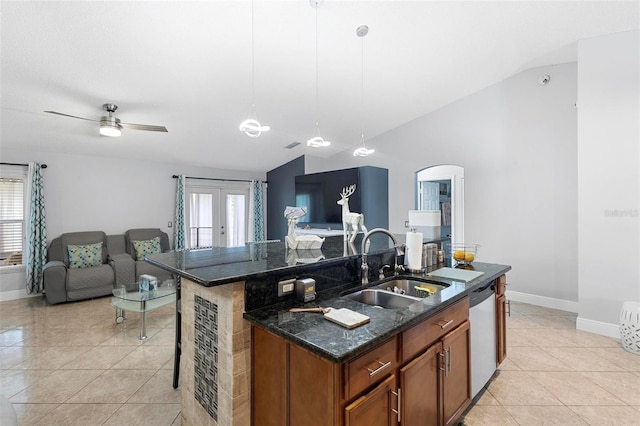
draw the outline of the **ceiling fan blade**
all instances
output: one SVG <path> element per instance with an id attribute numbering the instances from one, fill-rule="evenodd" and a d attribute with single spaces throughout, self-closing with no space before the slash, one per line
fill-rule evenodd
<path id="1" fill-rule="evenodd" d="M 140 124 L 126 123 L 121 123 L 123 122 L 119 123 L 121 127 L 131 129 L 138 130 L 153 131 L 164 132 L 168 132 L 168 131 L 165 126 L 149 125 Z"/>
<path id="2" fill-rule="evenodd" d="M 57 112 L 53 111 L 45 111 L 43 112 L 57 115 L 64 116 L 72 118 L 80 119 L 88 121 L 97 122 L 99 122 L 99 120 L 95 120 L 81 117 L 71 115 Z"/>

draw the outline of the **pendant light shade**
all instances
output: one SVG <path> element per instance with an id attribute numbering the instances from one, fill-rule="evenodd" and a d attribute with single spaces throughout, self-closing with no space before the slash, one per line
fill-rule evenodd
<path id="1" fill-rule="evenodd" d="M 254 44 L 255 46 L 254 37 L 254 4 L 252 0 L 251 5 L 251 67 L 252 65 L 251 74 L 251 106 L 248 119 L 244 121 L 240 124 L 239 129 L 249 137 L 254 138 L 258 138 L 262 133 L 270 130 L 270 127 L 261 125 L 255 116 L 255 107 L 254 103 L 255 93 L 255 65 Z"/>
<path id="2" fill-rule="evenodd" d="M 324 140 L 321 136 L 317 136 L 312 138 L 307 141 L 307 145 L 314 148 L 319 148 L 323 147 L 330 146 L 331 142 L 329 141 Z"/>
<path id="3" fill-rule="evenodd" d="M 318 99 L 319 95 L 318 86 L 318 9 L 323 2 L 323 0 L 310 0 L 310 5 L 316 9 L 315 24 L 315 50 L 316 72 L 316 113 L 315 136 L 307 140 L 307 146 L 315 148 L 320 148 L 330 146 L 331 142 L 321 137 L 320 134 L 318 118 L 319 114 Z"/>
<path id="4" fill-rule="evenodd" d="M 361 58 L 361 131 L 360 146 L 353 152 L 353 156 L 358 157 L 365 157 L 374 153 L 376 150 L 366 148 L 365 142 L 364 123 L 364 37 L 368 34 L 369 28 L 367 25 L 360 25 L 356 30 L 356 34 L 361 40 L 362 53 Z"/>
<path id="5" fill-rule="evenodd" d="M 262 133 L 270 130 L 270 126 L 262 126 L 256 119 L 250 118 L 240 123 L 240 130 L 248 136 L 252 138 L 258 138 Z"/>
<path id="6" fill-rule="evenodd" d="M 353 152 L 353 156 L 360 157 L 365 157 L 369 155 L 374 153 L 376 151 L 373 149 L 368 149 L 364 146 L 358 148 Z"/>

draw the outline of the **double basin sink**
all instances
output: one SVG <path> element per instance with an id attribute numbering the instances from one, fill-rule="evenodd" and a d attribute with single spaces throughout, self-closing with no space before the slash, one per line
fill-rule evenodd
<path id="1" fill-rule="evenodd" d="M 369 305 L 387 309 L 400 309 L 411 305 L 437 293 L 450 285 L 448 284 L 427 280 L 415 277 L 404 277 L 400 276 L 386 279 L 370 287 L 342 296 L 345 298 Z"/>

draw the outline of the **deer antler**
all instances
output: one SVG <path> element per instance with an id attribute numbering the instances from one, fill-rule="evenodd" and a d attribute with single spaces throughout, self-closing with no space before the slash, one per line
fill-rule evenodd
<path id="1" fill-rule="evenodd" d="M 344 187 L 341 193 L 341 197 L 344 198 L 351 196 L 355 191 L 357 185 L 353 184 L 348 187 Z"/>

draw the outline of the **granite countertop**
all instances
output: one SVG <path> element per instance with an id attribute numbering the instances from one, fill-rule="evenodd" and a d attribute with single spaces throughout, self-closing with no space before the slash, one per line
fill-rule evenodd
<path id="1" fill-rule="evenodd" d="M 321 356 L 334 362 L 340 363 L 350 360 L 453 303 L 510 270 L 511 266 L 474 262 L 473 269 L 484 272 L 480 277 L 468 282 L 440 278 L 422 277 L 450 285 L 443 290 L 402 309 L 381 309 L 340 297 L 344 291 L 354 292 L 362 288 L 359 284 L 348 290 L 341 286 L 319 292 L 315 301 L 305 304 L 291 300 L 244 312 L 245 319 Z M 209 287 L 254 279 L 260 280 L 283 271 L 290 275 L 308 272 L 310 268 L 320 268 L 329 267 L 359 258 L 363 235 L 359 234 L 353 244 L 344 241 L 342 236 L 327 236 L 320 250 L 289 250 L 284 242 L 252 243 L 240 247 L 187 250 L 148 255 L 146 261 L 201 285 Z M 318 307 L 347 308 L 370 317 L 370 322 L 351 330 L 326 320 L 321 313 L 292 313 L 288 310 L 293 307 Z M 388 253 L 393 249 L 393 242 L 386 236 L 381 234 L 370 239 L 369 255 Z M 395 235 L 399 244 L 404 241 L 404 236 Z"/>
<path id="2" fill-rule="evenodd" d="M 290 301 L 244 313 L 245 319 L 272 332 L 333 362 L 340 363 L 351 360 L 402 331 L 407 329 L 460 299 L 510 270 L 511 266 L 485 263 L 473 262 L 474 270 L 485 272 L 480 277 L 468 282 L 424 276 L 421 277 L 450 285 L 438 293 L 401 309 L 381 309 L 344 298 L 334 291 L 329 291 L 319 295 L 314 302 L 305 303 Z M 370 317 L 370 322 L 351 330 L 325 320 L 322 313 L 292 313 L 288 310 L 293 307 L 320 307 L 347 308 Z M 349 291 L 357 291 L 363 287 L 358 286 Z"/>
<path id="3" fill-rule="evenodd" d="M 251 243 L 238 247 L 221 247 L 175 251 L 145 256 L 145 261 L 204 286 L 215 286 L 240 281 L 270 273 L 285 270 L 294 273 L 309 267 L 333 263 L 349 258 L 359 258 L 363 235 L 359 234 L 353 243 L 344 242 L 342 236 L 326 237 L 321 248 L 312 250 L 288 250 L 284 242 Z M 393 248 L 393 242 L 386 236 L 373 236 L 370 240 L 371 244 L 368 253 L 374 254 L 383 252 Z"/>

